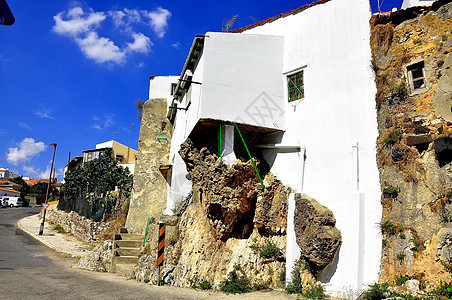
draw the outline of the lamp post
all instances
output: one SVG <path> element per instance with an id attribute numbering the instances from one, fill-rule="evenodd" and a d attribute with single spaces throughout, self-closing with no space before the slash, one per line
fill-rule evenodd
<path id="1" fill-rule="evenodd" d="M 43 234 L 45 219 L 47 206 L 48 200 L 48 196 L 50 188 L 50 184 L 52 179 L 52 173 L 54 162 L 55 155 L 57 144 L 55 143 L 50 143 L 50 146 L 54 148 L 53 156 L 52 161 L 50 172 L 49 180 L 47 188 L 46 197 L 45 201 L 43 217 L 42 217 L 40 226 L 39 235 L 41 235 Z"/>

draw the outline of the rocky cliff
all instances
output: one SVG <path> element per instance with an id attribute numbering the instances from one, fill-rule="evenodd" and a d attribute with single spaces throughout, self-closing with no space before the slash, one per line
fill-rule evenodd
<path id="1" fill-rule="evenodd" d="M 179 286 L 194 286 L 197 282 L 208 281 L 217 287 L 238 264 L 245 275 L 246 273 L 251 284 L 273 287 L 279 285 L 281 274 L 285 274 L 285 259 L 287 216 L 287 201 L 290 190 L 272 175 L 268 173 L 264 179 L 265 190 L 260 184 L 251 161 L 245 162 L 238 161 L 231 166 L 227 166 L 221 159 L 204 148 L 197 150 L 189 139 L 181 148 L 180 154 L 186 163 L 188 172 L 187 178 L 192 181 L 193 189 L 191 203 L 184 212 L 181 212 L 172 234 L 167 238 L 166 265 L 163 272 L 165 280 Z M 155 261 L 156 257 L 155 250 L 152 246 L 150 253 L 142 257 L 135 272 L 137 278 L 146 281 L 156 277 Z M 260 254 L 269 244 L 275 250 L 268 255 Z M 255 161 L 258 168 L 261 162 Z"/>
<path id="2" fill-rule="evenodd" d="M 430 289 L 438 285 L 439 281 L 451 281 L 451 233 L 452 141 L 452 46 L 452 4 L 441 0 L 430 8 L 413 8 L 395 13 L 390 17 L 372 18 L 371 43 L 373 58 L 371 65 L 376 74 L 378 122 L 380 135 L 377 143 L 378 151 L 377 158 L 383 195 L 381 200 L 383 207 L 383 215 L 380 226 L 383 246 L 381 262 L 380 280 L 390 282 L 404 275 L 415 276 L 420 280 L 421 287 Z"/>

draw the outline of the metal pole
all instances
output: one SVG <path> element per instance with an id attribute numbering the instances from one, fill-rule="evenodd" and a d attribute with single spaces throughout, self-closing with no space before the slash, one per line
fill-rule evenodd
<path id="1" fill-rule="evenodd" d="M 49 180 L 47 188 L 45 203 L 47 206 L 48 201 L 48 197 L 50 186 L 50 182 L 52 178 L 52 173 L 54 162 L 55 155 L 57 143 L 51 143 L 50 146 L 54 147 L 54 149 L 51 167 L 50 172 Z M 45 207 L 43 217 L 42 217 L 40 226 L 39 235 L 42 235 L 43 233 L 45 220 L 46 212 L 47 207 Z"/>
<path id="2" fill-rule="evenodd" d="M 127 159 L 126 163 L 129 163 L 129 159 L 130 147 L 130 138 L 131 130 L 131 126 L 135 124 L 136 123 L 131 123 L 129 127 L 129 132 L 128 143 L 127 148 L 128 146 L 127 153 Z"/>

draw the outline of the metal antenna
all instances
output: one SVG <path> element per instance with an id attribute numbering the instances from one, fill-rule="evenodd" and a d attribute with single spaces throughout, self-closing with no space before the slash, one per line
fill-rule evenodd
<path id="1" fill-rule="evenodd" d="M 119 135 L 120 131 L 120 130 L 112 132 L 108 133 L 111 134 L 112 134 L 112 139 L 115 140 L 115 133 L 118 133 Z"/>
<path id="2" fill-rule="evenodd" d="M 258 23 L 258 22 L 253 16 L 249 16 L 249 17 L 253 22 Z"/>

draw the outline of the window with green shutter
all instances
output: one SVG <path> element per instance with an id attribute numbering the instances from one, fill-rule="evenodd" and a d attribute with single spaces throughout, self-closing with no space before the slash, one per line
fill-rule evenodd
<path id="1" fill-rule="evenodd" d="M 304 85 L 303 70 L 300 71 L 291 75 L 287 76 L 288 94 L 288 100 L 289 102 L 297 100 L 304 98 Z"/>

